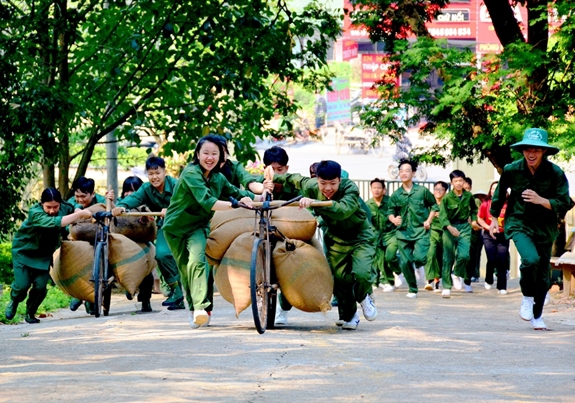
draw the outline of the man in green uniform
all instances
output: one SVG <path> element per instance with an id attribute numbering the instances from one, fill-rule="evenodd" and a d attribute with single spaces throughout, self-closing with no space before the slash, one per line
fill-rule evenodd
<path id="1" fill-rule="evenodd" d="M 413 183 L 413 177 L 417 169 L 417 164 L 413 161 L 402 159 L 399 163 L 399 177 L 403 185 L 395 191 L 391 197 L 387 214 L 390 221 L 397 227 L 396 236 L 400 253 L 400 264 L 401 270 L 409 287 L 408 298 L 416 298 L 418 290 L 413 264 L 418 268 L 425 265 L 430 244 L 429 231 L 431 222 L 437 209 L 437 204 L 431 192 L 426 188 Z"/>
<path id="2" fill-rule="evenodd" d="M 217 139 L 225 150 L 225 161 L 221 163 L 220 169 L 220 173 L 222 173 L 231 184 L 238 188 L 243 188 L 250 191 L 255 194 L 260 194 L 264 192 L 263 183 L 263 179 L 260 181 L 246 170 L 244 166 L 240 162 L 231 160 L 229 158 L 229 152 L 227 144 L 227 139 L 222 136 L 218 135 L 213 137 Z"/>
<path id="3" fill-rule="evenodd" d="M 395 236 L 396 228 L 387 217 L 387 213 L 390 197 L 386 195 L 386 185 L 383 179 L 376 178 L 369 183 L 373 197 L 366 202 L 371 214 L 371 222 L 373 226 L 377 237 L 376 245 L 376 252 L 373 266 L 375 273 L 375 279 L 374 286 L 383 288 L 383 292 L 393 292 L 395 289 L 395 280 L 394 273 L 398 275 L 401 273 L 399 265 L 397 240 Z"/>
<path id="4" fill-rule="evenodd" d="M 80 210 L 74 211 L 73 206 L 63 201 L 60 192 L 53 188 L 46 188 L 41 195 L 41 201 L 30 208 L 27 219 L 23 223 L 14 236 L 12 246 L 12 255 L 14 274 L 14 280 L 11 286 L 10 301 L 6 307 L 5 316 L 10 320 L 14 318 L 19 303 L 23 301 L 28 294 L 25 321 L 30 324 L 39 322 L 35 315 L 47 292 L 46 286 L 50 277 L 49 272 L 53 254 L 60 245 L 63 231 L 66 226 L 81 218 L 90 218 L 92 214 L 88 211 Z"/>
<path id="5" fill-rule="evenodd" d="M 492 198 L 490 213 L 492 217 L 498 217 L 506 199 L 507 188 L 511 190 L 507 202 L 504 226 L 504 233 L 507 239 L 512 239 L 521 257 L 520 269 L 521 273 L 520 284 L 523 298 L 519 314 L 523 320 L 531 321 L 534 330 L 543 330 L 547 328 L 542 318 L 544 299 L 550 287 L 550 263 L 552 244 L 558 235 L 557 216 L 563 217 L 572 206 L 572 201 L 569 196 L 569 184 L 563 171 L 556 165 L 547 160 L 546 156 L 556 154 L 560 149 L 548 144 L 548 132 L 539 128 L 530 128 L 525 130 L 523 140 L 512 145 L 511 148 L 523 154 L 523 158 L 505 166 L 497 187 Z M 489 231 L 492 238 L 498 231 L 498 220 L 492 220 Z"/>
<path id="6" fill-rule="evenodd" d="M 430 237 L 430 247 L 427 256 L 427 262 L 425 266 L 425 275 L 428 282 L 425 286 L 425 289 L 436 292 L 440 292 L 439 285 L 443 260 L 443 241 L 442 243 L 443 229 L 439 217 L 439 212 L 434 212 L 434 216 L 431 224 Z M 447 183 L 442 181 L 439 181 L 434 184 L 434 196 L 439 207 L 449 187 Z"/>
<path id="7" fill-rule="evenodd" d="M 149 182 L 145 183 L 135 192 L 122 199 L 113 211 L 114 215 L 118 215 L 124 211 L 145 205 L 152 211 L 165 214 L 171 200 L 177 180 L 166 174 L 165 162 L 162 158 L 153 156 L 146 160 L 146 170 Z M 155 258 L 162 276 L 170 288 L 170 293 L 167 299 L 162 302 L 162 306 L 167 306 L 169 310 L 184 309 L 183 295 L 179 283 L 178 267 L 166 241 L 162 227 L 163 217 L 157 223 L 156 254 Z M 151 310 L 149 306 L 149 297 L 151 293 L 146 282 L 146 290 L 140 290 L 139 300 L 142 300 L 143 308 Z"/>
<path id="8" fill-rule="evenodd" d="M 461 170 L 455 170 L 450 173 L 452 190 L 446 194 L 441 203 L 439 219 L 443 230 L 443 259 L 442 270 L 443 298 L 450 298 L 451 288 L 461 289 L 464 281 L 466 292 L 472 292 L 471 279 L 473 272 L 468 270 L 468 266 L 471 241 L 472 222 L 476 223 L 478 209 L 473 194 L 463 189 L 465 175 Z M 455 261 L 453 279 L 451 273 Z"/>
<path id="9" fill-rule="evenodd" d="M 377 310 L 370 296 L 373 280 L 373 264 L 375 235 L 365 212 L 360 206 L 359 189 L 353 181 L 341 178 L 341 167 L 336 161 L 321 161 L 317 167 L 317 179 L 307 178 L 297 174 L 289 174 L 274 176 L 273 183 L 290 184 L 300 191 L 304 197 L 300 201 L 300 208 L 309 208 L 314 200 L 332 200 L 334 204 L 330 207 L 313 208 L 315 214 L 324 221 L 324 245 L 328 262 L 334 275 L 334 294 L 338 299 L 339 320 L 337 324 L 348 330 L 355 330 L 359 323 L 359 316 L 357 312 L 357 302 L 360 302 L 365 318 L 370 321 L 377 317 Z"/>
<path id="10" fill-rule="evenodd" d="M 82 176 L 75 180 L 72 185 L 72 191 L 74 192 L 74 196 L 70 197 L 67 202 L 72 205 L 77 209 L 83 209 L 99 203 L 106 204 L 107 199 L 114 201 L 115 194 L 113 190 L 108 191 L 105 196 L 95 193 L 95 180 L 88 178 Z"/>

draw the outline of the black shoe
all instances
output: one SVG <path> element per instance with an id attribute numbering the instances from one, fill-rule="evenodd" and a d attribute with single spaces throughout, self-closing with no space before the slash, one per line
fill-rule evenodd
<path id="1" fill-rule="evenodd" d="M 139 314 L 142 313 L 149 313 L 153 311 L 150 301 L 142 301 L 142 309 L 135 312 Z"/>
<path id="2" fill-rule="evenodd" d="M 83 301 L 79 299 L 75 298 L 72 298 L 71 302 L 70 300 L 70 304 L 69 307 L 71 311 L 75 311 L 81 306 Z"/>
<path id="3" fill-rule="evenodd" d="M 337 307 L 338 305 L 338 301 L 336 296 L 334 295 L 331 301 L 331 306 L 333 307 Z"/>
<path id="4" fill-rule="evenodd" d="M 87 313 L 91 315 L 95 315 L 95 313 L 94 304 L 89 302 L 85 302 L 85 306 L 86 312 Z"/>
<path id="5" fill-rule="evenodd" d="M 133 301 L 133 295 L 131 294 L 127 291 L 125 291 L 125 295 L 127 299 L 131 301 L 132 299 Z"/>
<path id="6" fill-rule="evenodd" d="M 35 324 L 40 323 L 40 320 L 36 318 L 33 314 L 28 314 L 28 312 L 25 316 L 25 321 L 30 324 Z"/>
<path id="7" fill-rule="evenodd" d="M 182 300 L 180 302 L 176 303 L 173 304 L 168 306 L 167 309 L 171 311 L 174 310 L 185 309 L 185 305 L 182 298 Z"/>
<path id="8" fill-rule="evenodd" d="M 14 301 L 15 300 L 10 300 L 5 309 L 5 316 L 7 320 L 12 320 L 15 316 L 17 309 L 19 303 Z"/>

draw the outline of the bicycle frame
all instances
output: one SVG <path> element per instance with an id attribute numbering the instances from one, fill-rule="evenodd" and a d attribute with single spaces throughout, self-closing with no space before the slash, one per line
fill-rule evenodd
<path id="1" fill-rule="evenodd" d="M 112 216 L 110 212 L 96 212 L 93 216 L 98 226 L 96 233 L 94 245 L 94 261 L 92 277 L 94 284 L 94 307 L 95 317 L 101 316 L 103 305 L 103 309 L 104 316 L 108 316 L 111 296 L 111 287 L 114 277 L 109 275 L 108 250 L 109 231 L 110 231 L 109 221 Z"/>

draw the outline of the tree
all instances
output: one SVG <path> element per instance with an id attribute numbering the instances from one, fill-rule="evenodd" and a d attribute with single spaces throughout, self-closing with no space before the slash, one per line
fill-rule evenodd
<path id="1" fill-rule="evenodd" d="M 79 159 L 76 177 L 85 174 L 95 147 L 111 130 L 119 139 L 137 143 L 141 132 L 148 132 L 171 141 L 162 148 L 165 154 L 190 150 L 202 135 L 211 132 L 223 134 L 233 141 L 237 159 L 246 160 L 254 157 L 253 142 L 267 134 L 266 123 L 276 113 L 287 115 L 298 109 L 276 83 L 294 82 L 315 90 L 328 84 L 331 76 L 320 69 L 326 62 L 329 43 L 339 34 L 339 19 L 313 1 L 302 10 L 292 10 L 284 0 L 272 3 L 256 0 L 216 1 L 120 0 L 72 2 L 61 0 L 14 0 L 0 3 L 2 49 L 7 60 L 13 61 L 9 85 L 3 84 L 2 107 L 10 124 L 1 128 L 3 150 L 10 150 L 12 159 L 21 161 L 24 167 L 2 166 L 1 177 L 12 175 L 14 169 L 28 169 L 32 160 L 41 163 L 44 169 L 44 186 L 55 186 L 58 168 L 58 187 L 65 195 L 71 182 L 67 172 L 74 157 Z M 22 186 L 11 187 L 15 195 L 10 206 L 17 206 Z M 78 153 L 71 152 L 73 143 L 84 145 Z M 28 174 L 24 173 L 17 179 L 21 185 Z M 9 213 L 6 217 L 12 220 L 18 215 Z"/>
<path id="2" fill-rule="evenodd" d="M 464 158 L 469 161 L 487 159 L 501 172 L 504 165 L 513 159 L 509 145 L 519 140 L 525 127 L 535 126 L 547 129 L 550 135 L 550 141 L 560 146 L 563 158 L 570 158 L 575 148 L 574 106 L 575 102 L 574 71 L 575 20 L 574 11 L 568 0 L 557 0 L 548 7 L 548 3 L 538 0 L 516 1 L 528 8 L 527 41 L 508 1 L 484 0 L 492 19 L 495 30 L 504 49 L 502 53 L 478 61 L 473 50 L 449 47 L 446 42 L 431 39 L 425 24 L 437 15 L 447 2 L 442 0 L 423 2 L 410 0 L 388 1 L 359 0 L 354 2 L 356 9 L 352 13 L 353 23 L 366 25 L 372 39 L 384 41 L 389 52 L 390 61 L 395 63 L 396 73 L 408 78 L 409 86 L 400 90 L 391 82 L 381 82 L 379 88 L 381 96 L 364 115 L 366 123 L 375 126 L 383 133 L 395 133 L 404 130 L 394 117 L 400 110 L 409 109 L 409 123 L 414 124 L 422 120 L 428 123 L 422 129 L 423 134 L 434 134 L 438 139 L 437 145 L 417 156 L 422 161 L 441 164 L 455 158 Z M 443 82 L 442 88 L 432 89 L 429 78 L 437 74 Z M 550 21 L 561 25 L 550 35 Z M 409 35 L 415 35 L 416 41 L 409 41 Z"/>

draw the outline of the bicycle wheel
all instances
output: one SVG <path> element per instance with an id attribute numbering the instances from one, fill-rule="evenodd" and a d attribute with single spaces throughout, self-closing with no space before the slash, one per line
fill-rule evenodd
<path id="1" fill-rule="evenodd" d="M 254 242 L 252 250 L 250 270 L 250 288 L 252 311 L 255 325 L 258 333 L 263 334 L 265 331 L 268 323 L 269 305 L 269 267 L 268 252 L 269 242 L 258 238 Z"/>
<path id="2" fill-rule="evenodd" d="M 105 284 L 104 279 L 105 264 L 105 260 L 106 256 L 104 255 L 106 251 L 103 243 L 99 242 L 96 246 L 94 258 L 93 274 L 94 288 L 94 310 L 96 319 L 101 316 L 102 310 L 103 297 Z"/>

